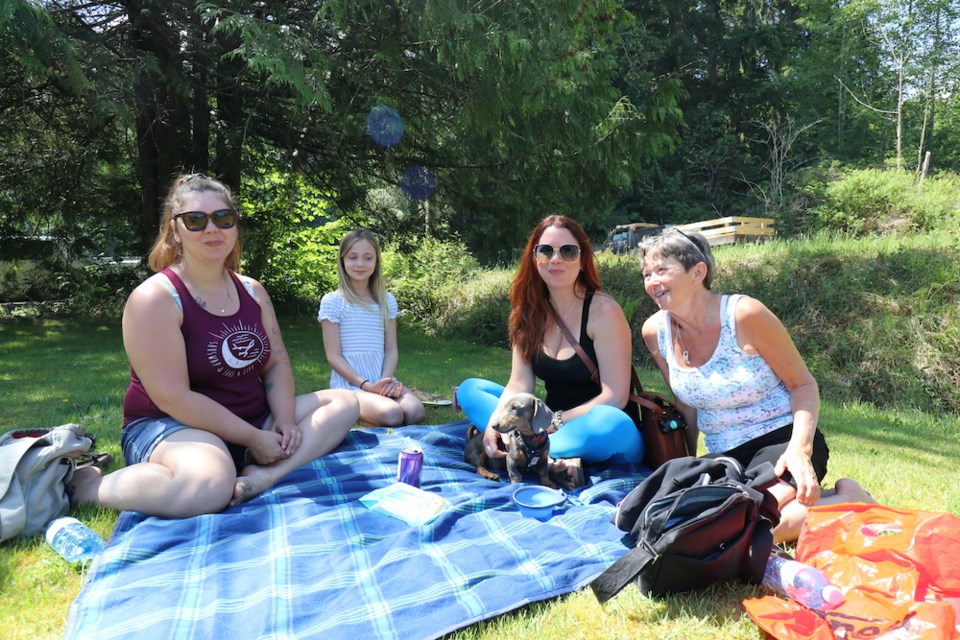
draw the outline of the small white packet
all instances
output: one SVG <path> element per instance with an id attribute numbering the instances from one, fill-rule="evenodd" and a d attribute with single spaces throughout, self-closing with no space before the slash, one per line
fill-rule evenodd
<path id="1" fill-rule="evenodd" d="M 418 526 L 428 524 L 434 520 L 440 515 L 451 508 L 450 502 L 438 494 L 427 491 L 404 483 L 397 482 L 390 485 L 370 492 L 360 498 L 360 502 L 372 511 L 396 517 L 409 525 Z"/>

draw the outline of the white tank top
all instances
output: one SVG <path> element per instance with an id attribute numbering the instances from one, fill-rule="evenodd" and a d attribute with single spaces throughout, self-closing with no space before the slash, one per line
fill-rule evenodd
<path id="1" fill-rule="evenodd" d="M 705 443 L 709 453 L 724 452 L 793 422 L 789 391 L 760 354 L 748 354 L 737 344 L 735 310 L 739 295 L 721 297 L 721 329 L 717 347 L 708 361 L 697 368 L 682 367 L 676 360 L 669 312 L 662 312 L 658 329 L 658 347 L 668 365 L 671 389 L 678 399 L 697 410 L 697 426 L 705 436 Z"/>

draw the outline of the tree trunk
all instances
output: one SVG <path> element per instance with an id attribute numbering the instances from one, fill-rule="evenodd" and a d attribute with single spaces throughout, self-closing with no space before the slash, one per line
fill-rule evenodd
<path id="1" fill-rule="evenodd" d="M 226 58 L 224 54 L 238 47 L 240 43 L 236 36 L 216 36 L 216 51 L 220 53 L 217 65 L 217 83 L 215 90 L 216 108 L 221 125 L 217 130 L 215 142 L 215 165 L 217 174 L 235 193 L 239 193 L 241 183 L 242 153 L 246 124 L 241 93 L 242 87 L 240 76 L 243 69 L 243 61 Z"/>
<path id="2" fill-rule="evenodd" d="M 131 26 L 131 44 L 140 61 L 136 73 L 136 96 L 134 105 L 137 137 L 137 172 L 141 187 L 140 244 L 144 256 L 149 249 L 157 233 L 161 215 L 162 202 L 171 179 L 182 169 L 190 149 L 188 131 L 189 113 L 179 60 L 179 34 L 162 31 L 169 22 L 153 6 L 131 1 L 128 5 L 128 14 Z"/>

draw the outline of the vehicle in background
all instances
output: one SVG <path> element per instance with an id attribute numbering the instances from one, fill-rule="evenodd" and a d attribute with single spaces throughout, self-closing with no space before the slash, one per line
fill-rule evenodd
<path id="1" fill-rule="evenodd" d="M 606 251 L 616 254 L 633 254 L 637 252 L 638 245 L 645 237 L 659 234 L 663 228 L 659 225 L 648 223 L 632 223 L 619 225 L 610 230 L 604 242 L 596 248 L 597 253 Z"/>

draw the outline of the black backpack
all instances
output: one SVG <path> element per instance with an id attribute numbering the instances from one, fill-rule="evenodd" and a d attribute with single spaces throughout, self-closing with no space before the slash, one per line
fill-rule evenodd
<path id="1" fill-rule="evenodd" d="M 592 582 L 591 586 L 600 604 L 614 596 L 634 578 L 644 595 L 660 595 L 685 592 L 736 577 L 759 585 L 773 544 L 772 530 L 780 520 L 777 500 L 766 489 L 777 482 L 772 463 L 766 463 L 744 475 L 737 461 L 727 458 L 680 457 L 666 462 L 629 493 L 620 504 L 613 522 L 636 540 L 636 546 L 620 558 Z"/>

